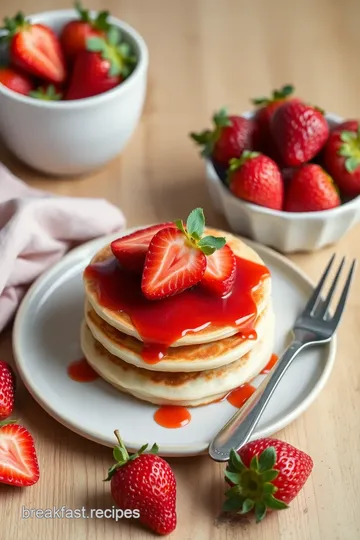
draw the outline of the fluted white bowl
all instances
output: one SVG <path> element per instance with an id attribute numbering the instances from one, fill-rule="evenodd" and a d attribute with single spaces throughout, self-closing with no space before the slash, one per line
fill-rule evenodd
<path id="1" fill-rule="evenodd" d="M 206 177 L 211 198 L 216 210 L 223 214 L 227 220 L 231 229 L 236 233 L 252 239 L 264 245 L 270 246 L 283 253 L 291 253 L 303 251 L 312 252 L 335 243 L 360 221 L 360 196 L 333 209 L 315 212 L 292 212 L 278 211 L 249 203 L 236 197 L 224 184 L 219 177 L 211 161 L 206 161 Z M 333 114 L 326 114 L 329 124 L 341 122 L 345 119 Z M 251 117 L 253 112 L 245 112 L 244 116 Z"/>

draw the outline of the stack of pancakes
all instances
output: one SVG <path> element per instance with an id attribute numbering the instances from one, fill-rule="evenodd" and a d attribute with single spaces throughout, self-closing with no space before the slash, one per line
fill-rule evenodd
<path id="1" fill-rule="evenodd" d="M 142 358 L 143 343 L 140 335 L 130 319 L 129 315 L 122 311 L 116 311 L 102 305 L 99 300 L 96 284 L 85 272 L 84 283 L 86 296 L 85 305 L 85 315 L 81 330 L 81 344 L 83 352 L 88 362 L 101 377 L 122 392 L 130 394 L 141 400 L 157 404 L 192 406 L 199 406 L 221 399 L 234 389 L 250 381 L 259 374 L 268 362 L 273 351 L 274 341 L 274 315 L 271 302 L 271 281 L 270 274 L 264 278 L 253 292 L 253 298 L 257 308 L 257 316 L 253 326 L 257 338 L 249 339 L 240 333 L 238 327 L 215 327 L 211 325 L 197 332 L 189 332 L 173 343 L 161 360 L 155 363 L 148 363 Z M 264 263 L 257 253 L 239 239 L 222 231 L 207 229 L 207 234 L 218 236 L 226 236 L 227 243 L 238 257 L 263 265 Z M 91 264 L 97 263 L 113 257 L 110 246 L 106 246 L 93 257 Z"/>

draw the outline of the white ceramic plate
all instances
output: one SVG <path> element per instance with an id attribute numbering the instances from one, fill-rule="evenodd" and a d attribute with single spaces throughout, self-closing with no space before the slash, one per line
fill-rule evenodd
<path id="1" fill-rule="evenodd" d="M 14 326 L 13 343 L 17 367 L 24 383 L 31 394 L 48 413 L 61 423 L 78 434 L 106 446 L 113 446 L 115 442 L 113 431 L 118 428 L 129 450 L 137 449 L 143 444 L 157 442 L 162 456 L 188 456 L 206 452 L 210 441 L 236 410 L 227 401 L 191 409 L 192 419 L 188 425 L 178 429 L 167 429 L 160 426 L 152 419 L 157 407 L 121 393 L 101 379 L 86 383 L 77 383 L 67 376 L 67 367 L 70 362 L 82 357 L 79 339 L 79 331 L 83 313 L 84 293 L 82 283 L 82 272 L 92 256 L 100 247 L 114 238 L 113 236 L 91 242 L 73 250 L 34 284 L 28 292 L 19 309 Z M 279 385 L 254 433 L 253 438 L 271 435 L 286 426 L 307 409 L 325 385 L 331 371 L 335 357 L 336 343 L 334 338 L 329 345 L 313 349 L 300 355 L 289 368 Z M 272 272 L 273 284 L 273 298 L 277 324 L 275 353 L 281 353 L 288 341 L 292 324 L 311 293 L 312 285 L 304 274 L 286 259 L 269 249 L 248 241 L 246 242 L 258 252 Z"/>

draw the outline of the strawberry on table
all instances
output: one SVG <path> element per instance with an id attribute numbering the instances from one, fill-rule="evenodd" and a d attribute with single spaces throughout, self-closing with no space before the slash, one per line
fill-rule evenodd
<path id="1" fill-rule="evenodd" d="M 318 109 L 304 103 L 299 100 L 289 100 L 281 105 L 274 113 L 271 120 L 271 133 L 286 167 L 296 167 L 309 161 L 317 155 L 324 146 L 329 136 L 329 125 L 322 112 Z"/>
<path id="2" fill-rule="evenodd" d="M 13 19 L 7 18 L 4 20 L 5 28 L 8 32 L 6 38 L 9 43 L 9 54 L 12 64 L 35 76 L 50 82 L 57 83 L 62 83 L 66 77 L 66 68 L 64 59 L 59 40 L 53 30 L 42 24 L 35 24 L 26 19 L 20 11 Z"/>
<path id="3" fill-rule="evenodd" d="M 136 63 L 136 59 L 132 52 L 130 45 L 126 42 L 122 41 L 121 32 L 116 27 L 111 27 L 106 39 L 98 37 L 92 37 L 87 40 L 87 49 L 79 53 L 75 60 L 68 90 L 66 96 L 67 100 L 81 99 L 91 97 L 103 93 L 116 87 L 130 75 Z"/>
<path id="4" fill-rule="evenodd" d="M 324 156 L 325 166 L 343 194 L 350 197 L 354 197 L 360 195 L 360 133 L 359 122 L 354 120 L 348 120 L 335 128 L 331 134 L 325 147 Z"/>
<path id="5" fill-rule="evenodd" d="M 146 256 L 142 278 L 141 290 L 148 300 L 157 300 L 180 293 L 197 284 L 203 279 L 207 264 L 207 256 L 212 254 L 226 244 L 225 238 L 209 236 L 202 237 L 205 224 L 205 219 L 202 209 L 198 208 L 190 213 L 186 225 L 180 219 L 176 223 L 177 228 L 169 227 L 162 229 L 152 238 Z"/>
<path id="6" fill-rule="evenodd" d="M 293 97 L 294 87 L 291 85 L 285 85 L 280 89 L 274 90 L 270 97 L 260 97 L 252 100 L 252 104 L 256 106 L 255 121 L 257 125 L 258 132 L 257 147 L 260 151 L 272 158 L 278 163 L 281 161 L 280 155 L 274 142 L 271 131 L 271 120 L 276 110 L 287 101 L 291 99 L 296 99 Z"/>
<path id="7" fill-rule="evenodd" d="M 0 361 L 0 421 L 4 420 L 12 414 L 14 406 L 15 385 L 16 385 L 14 373 L 10 365 L 3 361 Z"/>
<path id="8" fill-rule="evenodd" d="M 298 494 L 305 484 L 313 469 L 313 461 L 310 456 L 286 442 L 271 438 L 264 438 L 247 443 L 237 452 L 231 450 L 229 462 L 225 471 L 225 479 L 231 487 L 225 494 L 226 499 L 222 510 L 230 512 L 234 511 L 243 514 L 254 512 L 257 523 L 264 519 L 268 510 L 279 510 L 287 508 L 289 504 Z"/>
<path id="9" fill-rule="evenodd" d="M 142 272 L 144 266 L 146 255 L 150 242 L 157 232 L 167 227 L 176 227 L 175 223 L 169 222 L 148 227 L 134 232 L 128 235 L 118 238 L 111 243 L 111 249 L 114 255 L 125 269 L 136 272 Z"/>
<path id="10" fill-rule="evenodd" d="M 245 151 L 240 158 L 231 160 L 228 172 L 227 182 L 232 193 L 239 198 L 258 205 L 277 210 L 281 210 L 283 206 L 283 199 L 284 193 L 283 180 L 279 169 L 276 163 L 270 158 L 258 152 L 253 152 Z"/>
<path id="11" fill-rule="evenodd" d="M 210 158 L 219 164 L 227 167 L 230 159 L 237 158 L 247 149 L 252 149 L 254 144 L 254 139 L 256 135 L 255 129 L 256 127 L 254 121 L 238 115 L 228 115 L 228 111 L 224 108 L 214 114 L 213 119 L 214 126 L 213 130 L 206 130 L 199 133 L 191 133 L 190 136 L 195 142 L 203 148 L 202 153 L 203 156 Z"/>
<path id="12" fill-rule="evenodd" d="M 139 522 L 158 534 L 165 535 L 169 534 L 175 530 L 177 524 L 176 503 L 176 480 L 170 465 L 163 459 L 157 455 L 158 448 L 155 443 L 147 453 L 147 444 L 140 448 L 138 452 L 130 455 L 123 443 L 117 430 L 115 434 L 119 444 L 115 447 L 113 452 L 115 463 L 109 470 L 106 480 L 111 482 L 111 492 L 114 500 L 119 509 L 138 510 Z"/>
<path id="13" fill-rule="evenodd" d="M 320 211 L 338 207 L 341 203 L 340 197 L 332 179 L 325 171 L 322 167 L 316 164 L 306 164 L 297 170 L 290 181 L 287 190 L 285 202 L 285 210 L 292 212 L 303 212 Z"/>
<path id="14" fill-rule="evenodd" d="M 30 77 L 11 67 L 0 67 L 0 84 L 2 84 L 11 90 L 20 94 L 27 95 L 34 89 L 34 84 Z"/>
<path id="15" fill-rule="evenodd" d="M 78 11 L 79 19 L 68 22 L 62 30 L 60 37 L 61 44 L 66 57 L 71 61 L 80 52 L 86 49 L 86 43 L 88 38 L 93 37 L 105 37 L 110 28 L 108 20 L 109 13 L 106 11 L 99 12 L 96 17 L 92 17 L 88 10 L 83 8 L 80 2 L 75 2 L 75 9 Z"/>
<path id="16" fill-rule="evenodd" d="M 26 428 L 12 421 L 6 420 L 0 423 L 0 483 L 7 484 L 19 487 L 25 487 L 33 485 L 39 480 L 40 472 L 33 437 Z"/>
<path id="17" fill-rule="evenodd" d="M 229 245 L 225 244 L 223 247 L 207 257 L 207 264 L 204 276 L 200 282 L 203 287 L 219 296 L 224 297 L 230 293 L 234 284 L 236 276 L 236 261 L 235 256 Z"/>

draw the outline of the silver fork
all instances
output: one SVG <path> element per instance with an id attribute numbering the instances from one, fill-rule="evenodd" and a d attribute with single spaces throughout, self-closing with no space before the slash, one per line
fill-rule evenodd
<path id="1" fill-rule="evenodd" d="M 353 261 L 336 308 L 332 317 L 329 313 L 329 307 L 345 262 L 345 258 L 342 259 L 325 299 L 321 299 L 321 291 L 332 267 L 335 257 L 334 253 L 303 311 L 298 317 L 292 330 L 293 340 L 267 376 L 243 407 L 237 411 L 229 421 L 214 438 L 209 447 L 209 454 L 212 459 L 221 462 L 228 461 L 231 449 L 238 450 L 248 442 L 271 397 L 284 374 L 296 356 L 306 348 L 315 345 L 328 343 L 335 333 L 341 318 L 354 274 L 357 262 Z"/>

